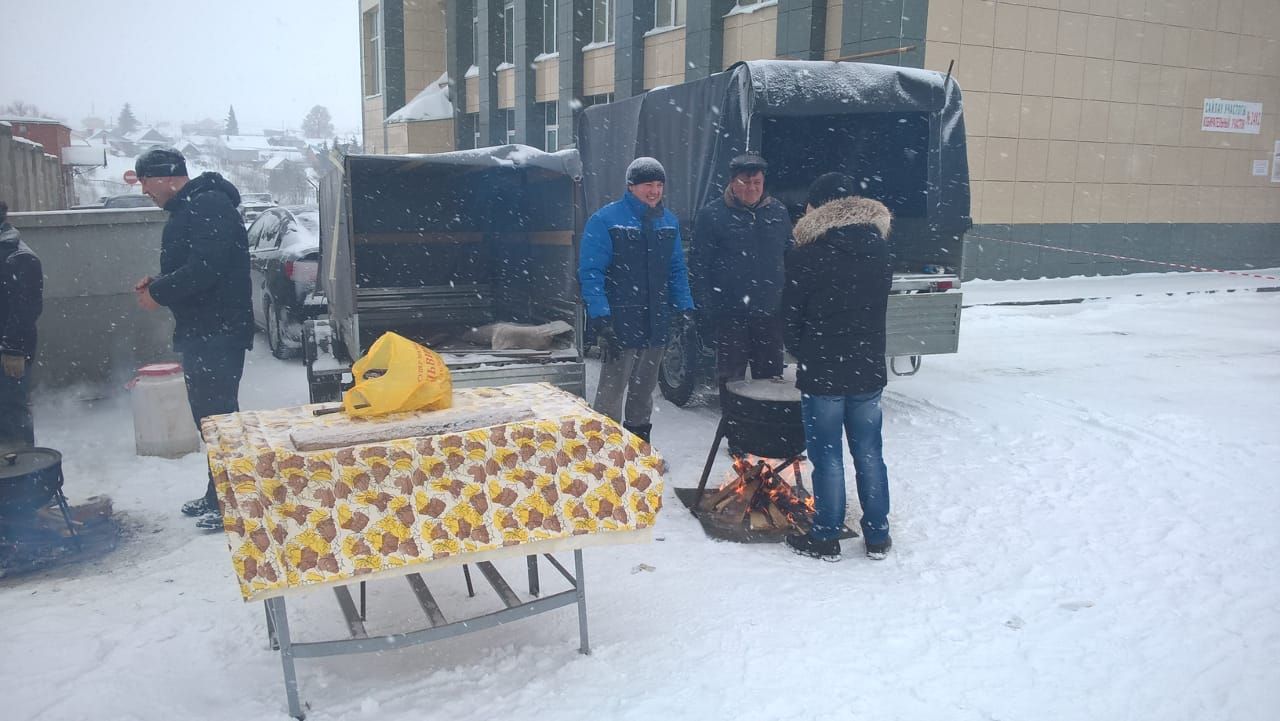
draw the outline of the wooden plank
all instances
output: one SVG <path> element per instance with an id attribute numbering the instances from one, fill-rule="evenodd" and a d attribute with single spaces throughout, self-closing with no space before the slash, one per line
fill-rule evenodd
<path id="1" fill-rule="evenodd" d="M 415 573 L 407 575 L 407 579 L 420 605 L 428 617 L 433 627 L 446 625 L 447 621 L 420 574 Z"/>
<path id="2" fill-rule="evenodd" d="M 791 524 L 787 517 L 773 502 L 766 505 L 765 510 L 769 517 L 770 521 L 774 527 L 781 530 L 788 528 Z"/>
<path id="3" fill-rule="evenodd" d="M 480 411 L 456 408 L 422 413 L 410 417 L 384 421 L 379 420 L 355 422 L 325 427 L 293 429 L 290 433 L 295 450 L 309 451 L 449 433 L 458 433 L 479 428 L 527 420 L 535 417 L 531 408 L 514 407 Z"/>
<path id="4" fill-rule="evenodd" d="M 769 518 L 765 512 L 757 510 L 752 510 L 749 514 L 750 530 L 767 530 L 771 527 Z"/>

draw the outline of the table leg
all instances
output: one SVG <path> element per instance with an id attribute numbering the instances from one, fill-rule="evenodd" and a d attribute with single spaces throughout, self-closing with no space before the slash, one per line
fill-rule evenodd
<path id="1" fill-rule="evenodd" d="M 538 568 L 536 555 L 530 555 L 527 557 L 529 588 L 530 596 L 536 596 L 540 595 L 540 589 Z"/>
<path id="2" fill-rule="evenodd" d="M 580 637 L 580 653 L 589 655 L 590 651 L 588 635 L 586 608 L 585 578 L 583 558 L 581 549 L 575 549 L 574 553 L 576 582 L 575 586 L 576 590 Z"/>
<path id="3" fill-rule="evenodd" d="M 298 691 L 298 686 L 294 664 L 294 657 L 290 635 L 285 601 L 283 597 L 273 597 L 265 601 L 268 611 L 273 618 L 273 624 L 275 628 L 280 650 L 288 705 L 290 716 L 300 721 L 306 717 L 301 706 Z"/>

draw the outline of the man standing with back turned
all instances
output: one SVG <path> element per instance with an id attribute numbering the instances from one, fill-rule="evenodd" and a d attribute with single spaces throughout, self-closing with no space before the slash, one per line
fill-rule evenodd
<path id="1" fill-rule="evenodd" d="M 245 351 L 253 346 L 254 323 L 252 315 L 247 234 L 237 208 L 240 198 L 237 188 L 217 173 L 207 172 L 191 180 L 188 176 L 184 158 L 175 148 L 157 147 L 138 156 L 134 167 L 145 194 L 170 214 L 163 231 L 159 276 L 143 278 L 135 288 L 140 306 L 147 311 L 167 306 L 175 318 L 174 351 L 181 353 L 188 398 L 197 429 L 204 417 L 238 411 L 238 390 L 243 370 Z M 222 529 L 222 517 L 211 473 L 204 496 L 183 505 L 183 514 L 198 517 L 197 527 L 208 530 Z"/>

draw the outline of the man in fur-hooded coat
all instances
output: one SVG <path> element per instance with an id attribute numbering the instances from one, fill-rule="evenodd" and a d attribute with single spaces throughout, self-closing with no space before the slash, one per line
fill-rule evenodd
<path id="1" fill-rule="evenodd" d="M 818 178 L 810 188 L 808 213 L 795 225 L 795 247 L 786 255 L 786 282 L 782 302 L 785 344 L 798 361 L 797 386 L 801 393 L 808 456 L 813 461 L 816 514 L 809 534 L 789 536 L 786 542 L 799 553 L 829 560 L 839 557 L 846 502 L 842 441 L 846 434 L 855 465 L 858 494 L 863 513 L 861 524 L 868 557 L 881 559 L 890 548 L 888 479 L 882 453 L 880 394 L 887 381 L 885 350 L 887 302 L 893 274 L 888 239 L 891 223 L 890 211 L 877 200 L 853 196 L 856 183 L 845 174 L 831 173 Z"/>

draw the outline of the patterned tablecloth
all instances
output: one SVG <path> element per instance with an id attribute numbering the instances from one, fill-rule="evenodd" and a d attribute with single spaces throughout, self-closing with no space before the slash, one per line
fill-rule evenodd
<path id="1" fill-rule="evenodd" d="M 314 416 L 314 406 L 237 413 L 206 418 L 202 430 L 222 507 L 235 572 L 246 602 L 280 595 L 290 589 L 342 584 L 384 575 L 397 575 L 506 555 L 521 555 L 647 538 L 661 505 L 663 462 L 651 447 L 575 397 L 548 384 L 524 384 L 492 388 L 454 389 L 454 409 L 532 408 L 534 419 L 474 430 L 312 451 L 296 451 L 290 435 L 295 430 L 404 420 L 407 414 L 379 419 L 353 419 L 341 414 Z"/>

